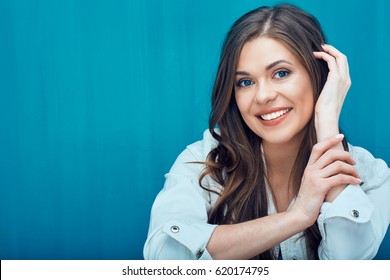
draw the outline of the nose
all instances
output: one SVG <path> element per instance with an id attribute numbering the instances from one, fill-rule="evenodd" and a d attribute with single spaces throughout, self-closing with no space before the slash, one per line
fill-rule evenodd
<path id="1" fill-rule="evenodd" d="M 266 104 L 274 100 L 277 96 L 277 92 L 269 83 L 265 82 L 260 82 L 262 83 L 258 83 L 258 87 L 256 90 L 256 92 L 254 98 L 254 102 L 260 104 Z"/>

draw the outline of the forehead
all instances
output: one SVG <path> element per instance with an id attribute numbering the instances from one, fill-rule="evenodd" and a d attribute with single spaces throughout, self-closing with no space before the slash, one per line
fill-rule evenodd
<path id="1" fill-rule="evenodd" d="M 257 66 L 261 65 L 266 66 L 276 61 L 281 60 L 286 60 L 293 64 L 301 65 L 297 57 L 282 43 L 278 40 L 266 37 L 259 37 L 248 42 L 244 44 L 239 57 L 237 69 L 244 67 L 256 64 Z"/>

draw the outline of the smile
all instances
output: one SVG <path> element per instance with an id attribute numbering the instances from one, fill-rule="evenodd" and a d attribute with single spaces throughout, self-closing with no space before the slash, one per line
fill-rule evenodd
<path id="1" fill-rule="evenodd" d="M 277 111 L 267 114 L 262 115 L 258 115 L 262 120 L 269 121 L 274 120 L 278 118 L 279 118 L 292 110 L 292 108 L 288 108 L 286 109 L 282 109 L 284 110 Z"/>

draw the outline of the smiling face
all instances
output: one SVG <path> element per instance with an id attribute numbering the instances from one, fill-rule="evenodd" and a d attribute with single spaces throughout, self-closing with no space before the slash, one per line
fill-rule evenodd
<path id="1" fill-rule="evenodd" d="M 246 43 L 243 47 L 238 62 L 235 81 L 235 99 L 243 119 L 249 128 L 256 134 L 263 139 L 263 143 L 278 144 L 300 144 L 303 138 L 305 128 L 312 116 L 314 103 L 312 86 L 309 74 L 297 57 L 287 48 L 277 40 L 265 37 L 260 37 Z"/>

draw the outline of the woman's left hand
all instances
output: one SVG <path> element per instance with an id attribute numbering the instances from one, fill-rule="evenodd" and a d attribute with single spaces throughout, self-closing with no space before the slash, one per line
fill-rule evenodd
<path id="1" fill-rule="evenodd" d="M 315 107 L 315 127 L 317 134 L 317 141 L 320 142 L 333 135 L 337 135 L 339 132 L 339 118 L 344 101 L 351 84 L 347 59 L 347 57 L 331 45 L 323 45 L 323 52 L 314 52 L 314 57 L 326 61 L 329 69 L 327 80 L 322 90 Z M 341 184 L 339 186 L 331 189 L 326 196 L 325 201 L 332 202 L 344 189 L 347 185 Z M 337 146 L 331 147 L 334 149 L 343 150 L 343 146 L 340 142 Z"/>
<path id="2" fill-rule="evenodd" d="M 351 83 L 348 64 L 347 57 L 331 45 L 324 44 L 323 47 L 323 51 L 319 52 L 314 52 L 314 57 L 325 60 L 327 63 L 329 70 L 328 76 L 315 107 L 315 124 L 317 133 L 318 141 L 321 141 L 332 135 L 335 135 L 339 133 L 338 122 L 342 107 L 347 93 L 350 87 Z"/>

